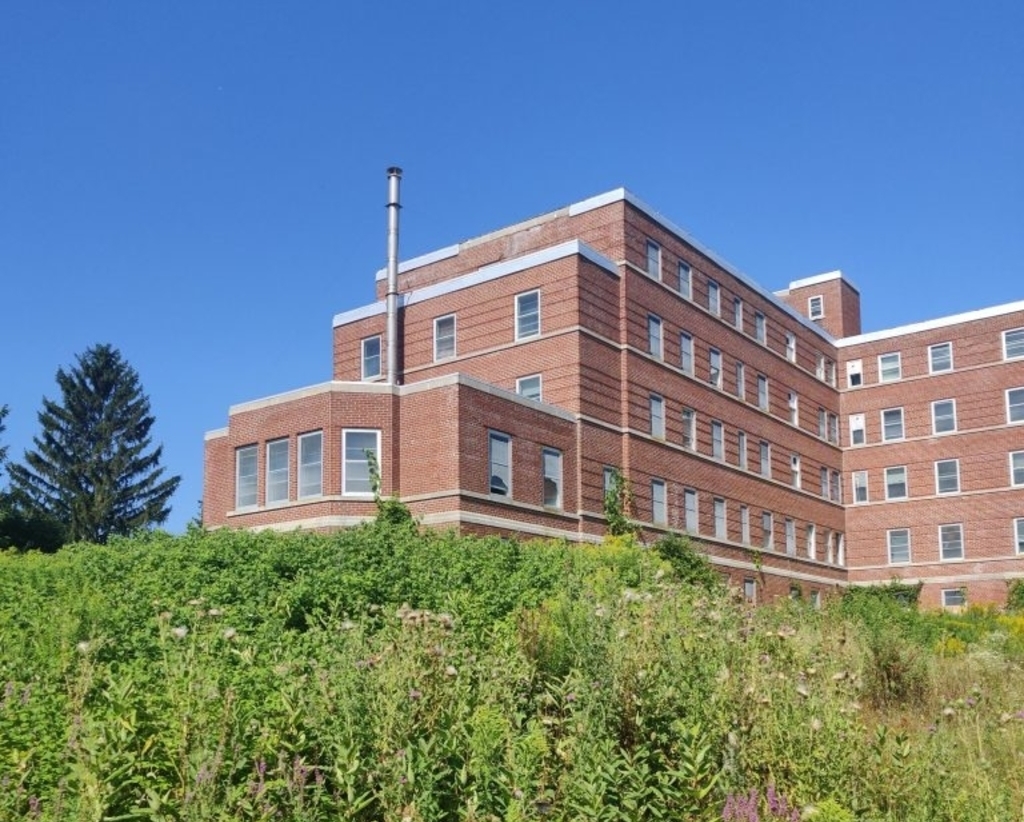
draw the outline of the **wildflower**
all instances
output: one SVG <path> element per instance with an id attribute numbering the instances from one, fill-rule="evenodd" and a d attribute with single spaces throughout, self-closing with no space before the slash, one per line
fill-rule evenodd
<path id="1" fill-rule="evenodd" d="M 522 790 L 518 788 L 514 788 L 512 792 L 513 797 L 518 800 L 520 800 L 523 798 L 524 794 Z"/>
<path id="2" fill-rule="evenodd" d="M 968 697 L 965 703 L 967 707 L 972 708 L 978 703 L 973 697 Z"/>
<path id="3" fill-rule="evenodd" d="M 807 699 L 810 695 L 808 688 L 802 683 L 797 685 L 796 690 L 797 694 Z"/>
<path id="4" fill-rule="evenodd" d="M 340 630 L 345 631 L 349 631 L 355 629 L 355 623 L 350 620 L 345 619 L 340 625 Z"/>
<path id="5" fill-rule="evenodd" d="M 457 676 L 457 670 L 454 666 L 449 664 L 445 669 L 445 675 L 449 677 L 453 677 Z"/>
<path id="6" fill-rule="evenodd" d="M 237 633 L 236 628 L 230 627 L 223 631 L 223 639 L 230 641 L 236 637 Z"/>
<path id="7" fill-rule="evenodd" d="M 936 733 L 938 729 L 936 725 L 935 724 L 931 724 L 927 729 L 929 734 L 934 734 Z"/>
<path id="8" fill-rule="evenodd" d="M 947 717 L 953 717 L 956 713 L 955 709 L 951 706 L 946 706 L 942 712 L 943 716 Z"/>
<path id="9" fill-rule="evenodd" d="M 88 641 L 81 641 L 76 644 L 76 649 L 79 654 L 84 655 L 88 654 L 90 649 L 90 645 Z"/>
<path id="10" fill-rule="evenodd" d="M 570 692 L 566 694 L 565 701 L 568 703 L 573 703 L 577 700 L 577 696 L 574 692 Z"/>
<path id="11" fill-rule="evenodd" d="M 176 626 L 170 631 L 173 637 L 179 640 L 183 639 L 188 635 L 189 629 L 185 626 Z"/>
<path id="12" fill-rule="evenodd" d="M 166 610 L 158 613 L 158 620 L 162 622 L 166 622 L 170 620 L 173 616 L 171 612 Z"/>
<path id="13" fill-rule="evenodd" d="M 218 617 L 223 615 L 223 611 L 218 608 L 211 608 L 207 610 L 207 615 L 211 617 Z"/>
<path id="14" fill-rule="evenodd" d="M 195 598 L 190 600 L 189 600 L 187 604 L 194 607 L 200 605 L 202 602 L 202 598 Z"/>
<path id="15" fill-rule="evenodd" d="M 417 701 L 422 698 L 422 693 L 419 689 L 413 688 L 408 691 L 408 698 L 412 701 Z"/>
<path id="16" fill-rule="evenodd" d="M 810 726 L 812 732 L 816 732 L 820 731 L 822 727 L 822 723 L 820 719 L 816 717 L 811 719 Z"/>

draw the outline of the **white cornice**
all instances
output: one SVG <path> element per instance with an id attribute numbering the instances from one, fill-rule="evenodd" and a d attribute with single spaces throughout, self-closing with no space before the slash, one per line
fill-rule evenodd
<path id="1" fill-rule="evenodd" d="M 1024 301 L 1014 302 L 935 319 L 839 339 L 834 342 L 840 348 L 933 330 L 1004 315 L 1020 311 L 1024 313 Z"/>

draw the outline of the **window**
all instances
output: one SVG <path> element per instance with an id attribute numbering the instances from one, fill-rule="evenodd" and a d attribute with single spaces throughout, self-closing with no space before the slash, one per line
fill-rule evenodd
<path id="1" fill-rule="evenodd" d="M 747 436 L 745 432 L 739 431 L 737 435 L 738 457 L 738 465 L 741 469 L 746 470 L 748 466 L 747 455 Z"/>
<path id="2" fill-rule="evenodd" d="M 766 318 L 764 314 L 760 312 L 755 312 L 755 339 L 762 344 L 766 344 L 767 340 Z"/>
<path id="3" fill-rule="evenodd" d="M 791 424 L 799 426 L 799 399 L 796 392 L 790 391 L 788 395 L 789 420 Z"/>
<path id="4" fill-rule="evenodd" d="M 750 544 L 750 527 L 749 508 L 745 505 L 741 505 L 740 510 L 741 540 L 743 544 Z"/>
<path id="5" fill-rule="evenodd" d="M 646 273 L 655 279 L 661 280 L 661 248 L 657 243 L 651 240 L 647 240 L 646 245 Z"/>
<path id="6" fill-rule="evenodd" d="M 437 361 L 456 356 L 456 316 L 452 314 L 434 319 L 434 360 Z"/>
<path id="7" fill-rule="evenodd" d="M 1009 424 L 1024 422 L 1024 388 L 1011 389 L 1006 392 L 1007 400 L 1007 418 Z"/>
<path id="8" fill-rule="evenodd" d="M 808 300 L 808 317 L 813 320 L 824 318 L 823 301 L 823 295 L 816 295 L 810 297 Z"/>
<path id="9" fill-rule="evenodd" d="M 830 443 L 838 445 L 839 441 L 838 420 L 838 415 L 829 413 L 828 418 L 828 440 Z"/>
<path id="10" fill-rule="evenodd" d="M 952 370 L 953 366 L 952 349 L 952 342 L 946 342 L 938 344 L 932 345 L 928 348 L 929 364 L 929 372 L 933 374 Z"/>
<path id="11" fill-rule="evenodd" d="M 832 565 L 834 561 L 834 533 L 830 530 L 826 530 L 825 535 L 826 535 L 825 546 L 825 562 Z"/>
<path id="12" fill-rule="evenodd" d="M 667 523 L 666 490 L 665 481 L 658 479 L 652 479 L 651 484 L 652 506 L 652 522 L 658 525 L 664 525 Z"/>
<path id="13" fill-rule="evenodd" d="M 812 607 L 816 610 L 820 609 L 821 605 L 821 594 L 820 590 L 814 589 L 810 592 L 810 596 Z"/>
<path id="14" fill-rule="evenodd" d="M 756 603 L 756 580 L 753 578 L 745 578 L 743 584 L 743 592 L 744 598 L 748 603 Z"/>
<path id="15" fill-rule="evenodd" d="M 688 488 L 684 490 L 684 527 L 686 531 L 694 534 L 698 533 L 699 529 L 698 495 L 695 490 Z"/>
<path id="16" fill-rule="evenodd" d="M 806 526 L 806 553 L 808 558 L 815 560 L 817 548 L 816 543 L 816 526 L 812 523 L 808 523 Z"/>
<path id="17" fill-rule="evenodd" d="M 908 494 L 906 466 L 886 467 L 885 470 L 886 499 L 890 500 L 906 498 Z"/>
<path id="18" fill-rule="evenodd" d="M 824 499 L 828 499 L 829 495 L 829 477 L 828 468 L 823 466 L 820 470 L 820 491 L 821 495 Z"/>
<path id="19" fill-rule="evenodd" d="M 825 409 L 819 406 L 818 413 L 818 436 L 823 440 L 827 438 L 827 413 Z"/>
<path id="20" fill-rule="evenodd" d="M 236 449 L 236 499 L 235 506 L 237 510 L 256 506 L 258 502 L 257 491 L 258 478 L 257 473 L 257 467 L 258 457 L 256 444 Z"/>
<path id="21" fill-rule="evenodd" d="M 736 388 L 736 396 L 745 402 L 745 367 L 744 363 L 737 361 L 735 366 Z"/>
<path id="22" fill-rule="evenodd" d="M 733 323 L 735 327 L 741 331 L 743 330 L 743 300 L 739 297 L 734 297 L 733 304 Z"/>
<path id="23" fill-rule="evenodd" d="M 836 564 L 840 566 L 845 566 L 845 538 L 843 533 L 837 531 L 836 536 Z"/>
<path id="24" fill-rule="evenodd" d="M 866 442 L 865 423 L 865 414 L 852 414 L 849 418 L 850 441 L 852 446 L 862 445 Z"/>
<path id="25" fill-rule="evenodd" d="M 955 399 L 943 400 L 932 402 L 932 413 L 933 433 L 938 434 L 956 432 L 956 418 Z"/>
<path id="26" fill-rule="evenodd" d="M 835 502 L 842 504 L 841 476 L 838 470 L 832 470 L 830 478 L 830 499 Z"/>
<path id="27" fill-rule="evenodd" d="M 724 499 L 714 498 L 714 533 L 716 538 L 723 539 L 727 539 L 727 529 L 726 504 Z"/>
<path id="28" fill-rule="evenodd" d="M 901 379 L 901 356 L 899 352 L 883 354 L 878 357 L 879 382 L 889 382 Z"/>
<path id="29" fill-rule="evenodd" d="M 712 443 L 712 457 L 719 460 L 724 460 L 724 433 L 723 424 L 718 421 L 712 421 L 711 425 Z"/>
<path id="30" fill-rule="evenodd" d="M 901 408 L 882 410 L 882 417 L 883 441 L 890 441 L 903 439 L 904 435 L 903 418 L 903 409 Z"/>
<path id="31" fill-rule="evenodd" d="M 551 508 L 562 508 L 562 453 L 556 449 L 548 448 L 542 448 L 542 466 L 543 506 Z"/>
<path id="32" fill-rule="evenodd" d="M 837 378 L 836 375 L 836 363 L 828 358 L 826 361 L 826 377 L 827 381 L 831 386 L 835 387 Z"/>
<path id="33" fill-rule="evenodd" d="M 532 337 L 540 334 L 540 318 L 539 291 L 533 291 L 515 296 L 515 304 L 516 340 Z"/>
<path id="34" fill-rule="evenodd" d="M 679 290 L 680 294 L 687 299 L 692 299 L 692 285 L 691 268 L 686 262 L 679 262 L 678 268 Z"/>
<path id="35" fill-rule="evenodd" d="M 846 365 L 848 386 L 851 388 L 863 385 L 862 359 L 848 361 Z"/>
<path id="36" fill-rule="evenodd" d="M 942 606 L 945 608 L 960 608 L 966 604 L 966 598 L 964 589 L 959 588 L 953 589 L 942 589 L 941 594 Z"/>
<path id="37" fill-rule="evenodd" d="M 1017 554 L 1024 554 L 1024 518 L 1018 518 L 1014 520 L 1014 540 L 1015 550 Z"/>
<path id="38" fill-rule="evenodd" d="M 796 552 L 796 530 L 794 520 L 787 518 L 785 520 L 785 536 L 786 552 L 788 555 L 795 556 Z"/>
<path id="39" fill-rule="evenodd" d="M 816 367 L 816 377 L 820 380 L 824 381 L 826 377 L 825 356 L 819 353 L 817 356 Z"/>
<path id="40" fill-rule="evenodd" d="M 267 443 L 266 490 L 266 504 L 285 502 L 289 499 L 289 439 L 280 439 Z"/>
<path id="41" fill-rule="evenodd" d="M 313 432 L 298 437 L 299 463 L 298 498 L 304 498 L 322 495 L 322 451 L 323 437 L 322 432 Z"/>
<path id="42" fill-rule="evenodd" d="M 361 379 L 366 380 L 375 379 L 381 376 L 381 336 L 375 336 L 369 338 L 363 339 L 361 343 Z"/>
<path id="43" fill-rule="evenodd" d="M 709 350 L 709 383 L 718 388 L 722 388 L 722 356 L 720 351 L 714 347 Z"/>
<path id="44" fill-rule="evenodd" d="M 762 514 L 762 547 L 771 551 L 774 545 L 773 536 L 773 517 L 771 512 L 764 511 Z"/>
<path id="45" fill-rule="evenodd" d="M 1024 357 L 1024 328 L 1009 330 L 1003 332 L 1003 339 L 1004 359 L 1014 359 Z"/>
<path id="46" fill-rule="evenodd" d="M 708 281 L 708 308 L 710 312 L 716 316 L 720 316 L 720 291 L 718 283 L 710 278 Z"/>
<path id="47" fill-rule="evenodd" d="M 343 474 L 342 491 L 343 495 L 372 496 L 374 492 L 374 479 L 371 474 L 371 465 L 380 465 L 380 432 L 376 430 L 343 429 Z"/>
<path id="48" fill-rule="evenodd" d="M 648 352 L 658 359 L 663 359 L 663 349 L 662 320 L 655 315 L 649 313 L 647 322 L 648 338 Z"/>
<path id="49" fill-rule="evenodd" d="M 1015 487 L 1024 486 L 1024 451 L 1011 452 L 1009 456 L 1010 460 L 1010 475 L 1011 485 Z"/>
<path id="50" fill-rule="evenodd" d="M 940 558 L 943 560 L 951 560 L 962 559 L 964 555 L 962 528 L 962 524 L 948 524 L 939 526 Z"/>
<path id="51" fill-rule="evenodd" d="M 791 362 L 796 362 L 796 338 L 794 334 L 790 332 L 786 332 L 785 338 L 786 340 L 786 358 Z"/>
<path id="52" fill-rule="evenodd" d="M 936 461 L 935 466 L 936 494 L 945 494 L 958 493 L 960 490 L 959 477 L 959 462 L 955 459 L 944 460 Z"/>
<path id="53" fill-rule="evenodd" d="M 605 466 L 603 469 L 603 483 L 602 487 L 603 493 L 603 498 L 615 491 L 616 479 L 616 468 L 609 466 Z"/>
<path id="54" fill-rule="evenodd" d="M 853 495 L 853 504 L 867 503 L 869 500 L 868 475 L 868 471 L 857 471 L 852 473 Z"/>
<path id="55" fill-rule="evenodd" d="M 496 432 L 489 432 L 489 490 L 491 494 L 511 497 L 511 438 L 507 435 Z"/>
<path id="56" fill-rule="evenodd" d="M 652 436 L 659 438 L 664 438 L 665 432 L 664 399 L 659 395 L 655 394 L 651 394 L 649 400 L 650 422 L 650 432 Z"/>
<path id="57" fill-rule="evenodd" d="M 764 375 L 759 374 L 757 378 L 757 389 L 758 407 L 763 410 L 769 411 L 769 399 L 768 378 Z"/>
<path id="58" fill-rule="evenodd" d="M 769 442 L 761 440 L 759 448 L 760 460 L 760 472 L 762 476 L 771 478 L 771 447 Z"/>
<path id="59" fill-rule="evenodd" d="M 799 454 L 791 454 L 791 479 L 793 487 L 799 489 L 801 488 L 801 458 Z"/>
<path id="60" fill-rule="evenodd" d="M 682 412 L 682 446 L 690 450 L 696 450 L 696 432 L 695 428 L 696 420 L 694 409 L 684 408 Z"/>
<path id="61" fill-rule="evenodd" d="M 516 383 L 516 392 L 522 396 L 532 400 L 540 401 L 542 397 L 542 380 L 541 375 L 536 374 L 517 378 Z"/>
<path id="62" fill-rule="evenodd" d="M 680 337 L 681 366 L 682 372 L 692 375 L 694 370 L 693 338 L 688 332 L 681 332 Z"/>
<path id="63" fill-rule="evenodd" d="M 909 529 L 893 529 L 887 531 L 887 541 L 890 564 L 898 564 L 909 563 L 911 559 L 910 550 L 910 534 Z"/>

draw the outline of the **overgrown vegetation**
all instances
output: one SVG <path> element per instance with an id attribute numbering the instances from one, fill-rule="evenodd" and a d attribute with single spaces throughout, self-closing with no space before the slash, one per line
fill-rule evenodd
<path id="1" fill-rule="evenodd" d="M 884 594 L 853 594 L 818 611 L 799 601 L 752 610 L 724 586 L 685 539 L 646 549 L 620 536 L 601 546 L 463 538 L 417 529 L 383 508 L 377 523 L 331 536 L 191 530 L 177 539 L 158 533 L 69 548 L 55 555 L 0 553 L 0 819 L 85 820 L 779 820 L 810 813 L 823 822 L 1015 819 L 1024 803 L 1024 677 L 1024 618 L 976 609 L 959 616 L 922 614 Z"/>

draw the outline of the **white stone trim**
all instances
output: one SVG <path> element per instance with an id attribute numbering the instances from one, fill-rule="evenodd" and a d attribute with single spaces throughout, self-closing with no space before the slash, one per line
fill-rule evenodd
<path id="1" fill-rule="evenodd" d="M 1024 312 L 1024 300 L 1022 300 L 925 321 L 835 340 L 836 348 L 844 348 L 855 345 L 944 328 L 960 324 L 982 320 L 1005 315 L 1020 311 Z"/>
<path id="2" fill-rule="evenodd" d="M 587 542 L 598 543 L 602 541 L 601 536 L 582 533 L 576 530 L 561 529 L 475 512 L 457 510 L 429 514 L 417 519 L 423 524 L 430 526 L 467 524 L 498 528 L 543 537 L 564 539 L 574 542 Z M 547 508 L 538 510 L 550 513 Z"/>
<path id="3" fill-rule="evenodd" d="M 229 433 L 229 428 L 225 427 L 204 432 L 204 441 L 209 441 L 220 438 L 227 437 Z"/>
<path id="4" fill-rule="evenodd" d="M 461 248 L 460 244 L 453 244 L 437 250 L 400 262 L 398 269 L 399 274 L 456 256 L 460 253 Z M 387 280 L 387 267 L 377 270 L 375 277 L 376 281 Z"/>
<path id="5" fill-rule="evenodd" d="M 849 279 L 844 276 L 841 270 L 835 270 L 791 281 L 787 289 L 791 290 L 821 284 L 837 280 L 841 280 L 851 287 L 860 294 L 860 289 Z"/>

